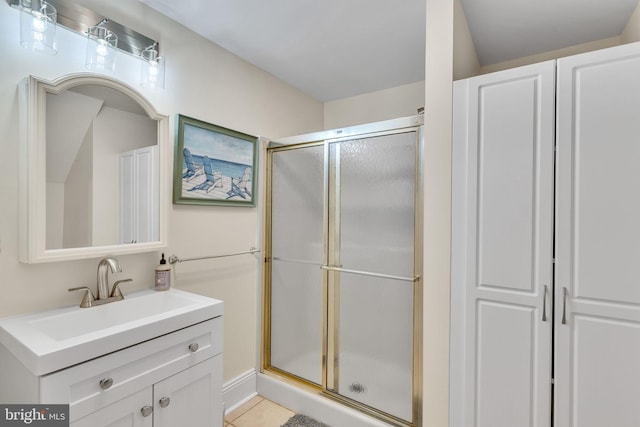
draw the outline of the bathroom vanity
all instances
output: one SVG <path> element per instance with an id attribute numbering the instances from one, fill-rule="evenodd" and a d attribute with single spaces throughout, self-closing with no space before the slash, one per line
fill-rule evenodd
<path id="1" fill-rule="evenodd" d="M 123 301 L 90 308 L 73 307 L 29 315 L 0 319 L 0 402 L 27 404 L 70 404 L 70 425 L 74 427 L 125 426 L 174 427 L 180 425 L 195 427 L 221 427 L 223 422 L 222 387 L 223 302 L 174 289 L 164 292 L 147 290 L 127 295 Z"/>

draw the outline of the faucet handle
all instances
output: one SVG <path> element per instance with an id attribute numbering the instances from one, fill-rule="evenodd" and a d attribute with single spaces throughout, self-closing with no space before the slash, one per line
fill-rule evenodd
<path id="1" fill-rule="evenodd" d="M 119 287 L 120 283 L 126 282 L 130 282 L 133 280 L 131 279 L 124 279 L 122 280 L 116 281 L 113 285 L 111 290 L 110 297 L 122 297 L 119 299 L 123 299 L 124 297 Z"/>
<path id="2" fill-rule="evenodd" d="M 81 287 L 77 287 L 69 288 L 68 290 L 69 292 L 74 291 L 84 291 L 83 297 L 79 307 L 83 307 L 82 308 L 90 307 L 93 305 L 93 301 L 95 301 L 95 297 L 92 292 L 91 289 L 85 286 L 79 286 Z"/>

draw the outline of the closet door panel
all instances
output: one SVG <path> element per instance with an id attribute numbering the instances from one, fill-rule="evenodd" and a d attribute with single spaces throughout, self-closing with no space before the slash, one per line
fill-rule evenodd
<path id="1" fill-rule="evenodd" d="M 640 390 L 640 290 L 638 279 L 640 271 L 640 147 L 638 140 L 640 130 L 640 45 L 633 44 L 558 60 L 558 131 L 556 249 L 556 315 L 558 320 L 556 324 L 556 425 L 578 427 L 608 425 L 623 427 L 640 425 L 640 406 L 636 403 Z"/>
<path id="2" fill-rule="evenodd" d="M 452 365 L 451 426 L 478 427 L 548 426 L 550 421 L 551 377 L 551 311 L 553 211 L 554 75 L 555 62 L 543 63 L 457 82 L 454 88 L 456 103 L 454 114 L 452 272 Z"/>
<path id="3" fill-rule="evenodd" d="M 639 425 L 640 413 L 638 406 L 638 396 L 640 396 L 640 369 L 628 369 L 638 364 L 640 357 L 640 322 L 630 322 L 595 316 L 575 315 L 573 319 L 573 336 L 574 344 L 571 363 L 572 368 L 571 377 L 574 399 L 573 407 L 575 418 L 572 425 L 583 427 L 600 427 L 605 426 L 630 427 Z"/>
<path id="4" fill-rule="evenodd" d="M 536 121 L 536 79 L 525 78 L 498 84 L 481 85 L 478 89 L 478 139 L 477 143 L 478 235 L 478 266 L 479 286 L 497 287 L 517 291 L 531 292 L 533 288 L 534 250 L 534 231 L 535 201 L 533 196 L 535 175 Z"/>
<path id="5" fill-rule="evenodd" d="M 536 329 L 535 310 L 530 307 L 484 301 L 479 301 L 477 309 L 477 352 L 476 405 L 475 426 L 531 426 L 532 412 L 531 403 L 535 387 L 536 368 L 538 349 L 532 336 Z"/>

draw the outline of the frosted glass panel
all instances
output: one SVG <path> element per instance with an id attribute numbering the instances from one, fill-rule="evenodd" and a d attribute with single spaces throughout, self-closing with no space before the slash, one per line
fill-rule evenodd
<path id="1" fill-rule="evenodd" d="M 337 393 L 408 421 L 412 420 L 413 318 L 413 283 L 349 274 L 340 274 L 340 287 L 338 347 L 338 370 Z"/>
<path id="2" fill-rule="evenodd" d="M 321 384 L 322 364 L 322 316 L 321 312 L 322 304 L 322 275 L 319 266 L 277 261 L 273 261 L 272 270 L 271 315 L 271 365 L 277 368 L 317 384 Z"/>
<path id="3" fill-rule="evenodd" d="M 415 174 L 416 164 L 416 133 L 412 132 L 352 141 L 331 145 L 332 163 L 339 158 L 340 226 L 340 262 L 344 268 L 362 270 L 394 275 L 413 276 Z"/>
<path id="4" fill-rule="evenodd" d="M 345 269 L 410 278 L 414 277 L 414 238 L 416 159 L 417 135 L 412 132 L 332 144 L 330 151 L 332 168 L 336 171 L 334 181 L 336 189 L 333 205 L 338 210 L 339 238 L 329 244 L 331 248 L 338 247 L 339 264 Z M 333 273 L 339 276 L 339 293 L 337 328 L 338 376 L 336 391 L 340 394 L 408 421 L 412 420 L 413 314 L 413 282 L 348 273 Z"/>
<path id="5" fill-rule="evenodd" d="M 272 157 L 272 265 L 271 288 L 271 365 L 312 382 L 320 384 L 322 368 L 322 274 L 320 267 L 323 257 L 323 240 L 324 146 L 315 146 L 275 152 Z"/>

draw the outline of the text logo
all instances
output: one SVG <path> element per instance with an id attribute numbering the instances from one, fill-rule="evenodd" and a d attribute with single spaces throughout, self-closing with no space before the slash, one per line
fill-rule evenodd
<path id="1" fill-rule="evenodd" d="M 0 404 L 0 427 L 30 426 L 47 427 L 69 427 L 69 405 L 44 405 L 18 404 L 4 405 Z"/>

